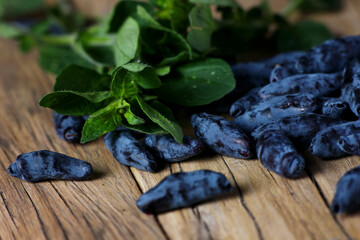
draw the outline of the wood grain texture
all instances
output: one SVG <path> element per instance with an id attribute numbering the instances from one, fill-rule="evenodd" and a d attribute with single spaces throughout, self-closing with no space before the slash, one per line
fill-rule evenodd
<path id="1" fill-rule="evenodd" d="M 258 160 L 249 160 L 235 159 L 218 155 L 206 155 L 194 158 L 182 163 L 169 165 L 159 173 L 153 174 L 122 166 L 116 161 L 106 149 L 101 139 L 85 145 L 68 144 L 57 137 L 51 122 L 51 111 L 38 107 L 37 101 L 52 88 L 54 77 L 46 74 L 40 69 L 36 61 L 36 52 L 26 56 L 19 52 L 15 42 L 0 40 L 0 128 L 2 132 L 0 138 L 0 239 L 249 239 L 360 239 L 360 214 L 333 216 L 329 210 L 338 179 L 348 170 L 360 164 L 360 158 L 351 156 L 331 161 L 325 161 L 307 156 L 307 171 L 299 180 L 290 180 L 282 178 L 266 170 Z M 225 196 L 203 204 L 154 216 L 141 213 L 136 206 L 136 201 L 140 194 L 154 186 L 166 176 L 175 172 L 200 170 L 208 169 L 223 173 L 230 181 L 234 187 L 233 192 Z M 50 181 L 33 184 L 11 177 L 6 170 L 18 154 L 46 148 L 91 162 L 96 175 L 88 181 Z M 313 18 L 325 23 L 338 35 L 359 34 L 360 2 L 356 0 L 345 0 L 342 12 L 299 16 L 295 18 Z M 76 6 L 92 15 L 105 14 L 115 4 L 115 0 L 97 1 L 74 0 Z M 274 0 L 270 2 L 272 9 L 280 9 L 287 2 L 283 0 Z M 188 120 L 182 122 L 186 134 L 191 135 L 192 131 Z M 238 0 L 248 9 L 257 1 Z"/>

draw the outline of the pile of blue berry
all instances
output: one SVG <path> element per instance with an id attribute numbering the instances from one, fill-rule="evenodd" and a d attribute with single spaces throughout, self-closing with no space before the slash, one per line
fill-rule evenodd
<path id="1" fill-rule="evenodd" d="M 272 58 L 257 62 L 239 63 L 232 68 L 237 81 L 237 87 L 221 100 L 216 102 L 217 106 L 222 105 L 222 109 L 230 113 L 234 120 L 230 121 L 222 117 L 203 112 L 193 114 L 190 119 L 196 138 L 185 136 L 182 144 L 177 143 L 170 135 L 145 135 L 122 127 L 106 135 L 104 139 L 107 148 L 119 163 L 145 171 L 154 172 L 160 171 L 165 164 L 183 161 L 200 154 L 206 149 L 222 155 L 242 159 L 258 158 L 265 168 L 281 176 L 288 178 L 298 178 L 303 174 L 306 162 L 301 154 L 305 151 L 323 159 L 333 159 L 351 154 L 360 155 L 360 57 L 360 35 L 330 40 L 305 52 L 292 52 L 280 54 Z M 156 186 L 145 193 L 138 199 L 137 204 L 140 210 L 147 213 L 158 213 L 192 205 L 231 191 L 231 185 L 224 175 L 208 170 L 201 170 L 192 172 L 172 174 L 164 179 Z M 90 164 L 61 154 L 43 150 L 20 155 L 8 170 L 11 175 L 27 181 L 33 182 L 51 179 L 61 179 L 82 180 L 90 177 L 92 170 Z M 348 171 L 339 181 L 331 208 L 334 213 L 351 213 L 360 210 L 360 167 Z M 53 118 L 56 131 L 60 138 L 69 142 L 79 142 L 82 127 L 85 121 L 85 117 L 67 116 L 54 113 Z M 203 108 L 208 109 L 215 105 L 210 105 Z"/>

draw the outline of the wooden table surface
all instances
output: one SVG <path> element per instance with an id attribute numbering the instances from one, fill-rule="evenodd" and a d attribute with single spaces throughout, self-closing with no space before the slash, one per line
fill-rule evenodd
<path id="1" fill-rule="evenodd" d="M 329 208 L 338 179 L 348 170 L 360 164 L 360 158 L 352 156 L 332 161 L 325 161 L 308 157 L 306 173 L 301 179 L 293 180 L 282 178 L 268 171 L 256 160 L 247 160 L 235 159 L 218 155 L 212 157 L 204 156 L 178 164 L 173 164 L 159 173 L 153 174 L 120 165 L 106 149 L 101 139 L 85 145 L 69 144 L 57 138 L 51 122 L 51 111 L 37 106 L 38 100 L 51 90 L 55 77 L 44 73 L 39 67 L 36 60 L 36 52 L 26 55 L 20 54 L 14 41 L 0 40 L 0 170 L 0 239 L 178 239 L 350 239 L 360 239 L 360 214 L 332 216 Z M 210 169 L 224 174 L 231 182 L 235 190 L 225 197 L 193 207 L 158 215 L 145 215 L 138 210 L 135 203 L 138 197 L 166 176 L 174 172 L 198 170 L 199 169 Z M 86 181 L 49 181 L 32 184 L 12 177 L 7 173 L 7 168 L 19 154 L 42 149 L 46 149 L 59 152 L 91 162 L 96 173 L 93 179 Z M 305 16 L 325 22 L 337 35 L 360 34 L 360 0 L 344 0 L 344 9 L 338 13 Z M 106 11 L 115 1 L 93 1 L 77 0 L 77 5 L 81 9 Z M 287 1 L 271 1 L 271 6 L 275 8 Z M 185 132 L 191 131 L 188 123 L 185 123 Z M 241 0 L 243 4 L 248 6 L 251 1 Z"/>

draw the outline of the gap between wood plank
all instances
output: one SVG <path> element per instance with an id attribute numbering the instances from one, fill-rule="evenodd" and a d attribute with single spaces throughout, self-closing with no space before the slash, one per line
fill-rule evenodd
<path id="1" fill-rule="evenodd" d="M 45 229 L 45 226 L 41 219 L 40 215 L 37 208 L 36 207 L 30 195 L 26 189 L 22 182 L 20 182 L 20 183 L 28 197 L 30 201 L 33 206 L 36 213 L 38 219 L 41 226 L 42 231 L 45 238 L 45 239 L 49 240 L 49 238 L 48 234 Z"/>
<path id="2" fill-rule="evenodd" d="M 331 215 L 341 231 L 346 237 L 349 240 L 353 239 L 345 229 L 341 223 L 338 220 L 335 215 L 331 212 L 329 203 L 328 202 L 322 190 L 316 180 L 311 173 L 309 169 L 306 169 L 305 171 L 319 193 L 321 197 L 321 198 L 324 202 L 327 207 L 331 213 Z"/>
<path id="3" fill-rule="evenodd" d="M 235 183 L 236 188 L 238 192 L 239 198 L 240 196 L 240 201 L 245 210 L 248 214 L 251 219 L 252 219 L 253 223 L 254 224 L 258 235 L 258 239 L 260 240 L 264 240 L 264 237 L 260 227 L 255 217 L 247 206 L 245 200 L 243 196 L 240 188 L 230 168 L 225 160 L 221 154 L 219 154 L 224 163 L 231 175 Z"/>
<path id="4" fill-rule="evenodd" d="M 153 217 L 154 215 L 155 220 L 159 227 L 161 231 L 164 235 L 166 240 L 170 240 L 170 239 L 164 228 L 160 222 L 157 215 L 154 214 Z M 143 192 L 133 173 L 130 167 L 128 167 L 128 168 L 130 172 L 130 174 L 134 180 L 138 189 L 139 189 L 140 193 L 143 194 Z M 170 167 L 171 169 L 171 166 Z"/>

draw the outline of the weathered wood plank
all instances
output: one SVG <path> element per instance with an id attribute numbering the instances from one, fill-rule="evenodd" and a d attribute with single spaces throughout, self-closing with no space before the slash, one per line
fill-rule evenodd
<path id="1" fill-rule="evenodd" d="M 129 169 L 119 164 L 106 149 L 101 139 L 83 146 L 65 143 L 57 137 L 51 122 L 51 111 L 36 106 L 40 97 L 51 90 L 53 79 L 44 74 L 37 65 L 34 54 L 25 56 L 18 51 L 14 42 L 0 40 L 0 66 L 2 66 L 0 73 L 0 99 L 2 103 L 0 110 L 0 128 L 2 132 L 0 140 L 0 163 L 1 168 L 0 181 L 1 205 L 0 238 L 5 239 L 100 239 L 104 238 L 121 239 L 143 239 L 144 234 L 150 239 L 162 239 L 166 238 L 155 218 L 140 213 L 135 206 L 135 202 L 140 193 Z M 19 153 L 34 151 L 40 149 L 48 149 L 70 155 L 90 162 L 97 173 L 93 179 L 81 182 L 63 181 L 52 181 L 33 184 L 22 181 L 12 177 L 7 173 L 7 168 Z"/>
<path id="2" fill-rule="evenodd" d="M 313 178 L 320 190 L 323 195 L 325 201 L 328 207 L 330 205 L 335 193 L 336 185 L 338 181 L 345 173 L 351 169 L 360 165 L 360 158 L 355 156 L 344 157 L 344 158 L 333 160 L 329 160 L 325 161 L 317 158 L 308 156 L 309 162 L 308 160 L 310 170 Z M 335 217 L 340 224 L 349 235 L 354 239 L 360 239 L 360 215 L 358 214 L 351 215 L 345 214 L 341 214 Z"/>

